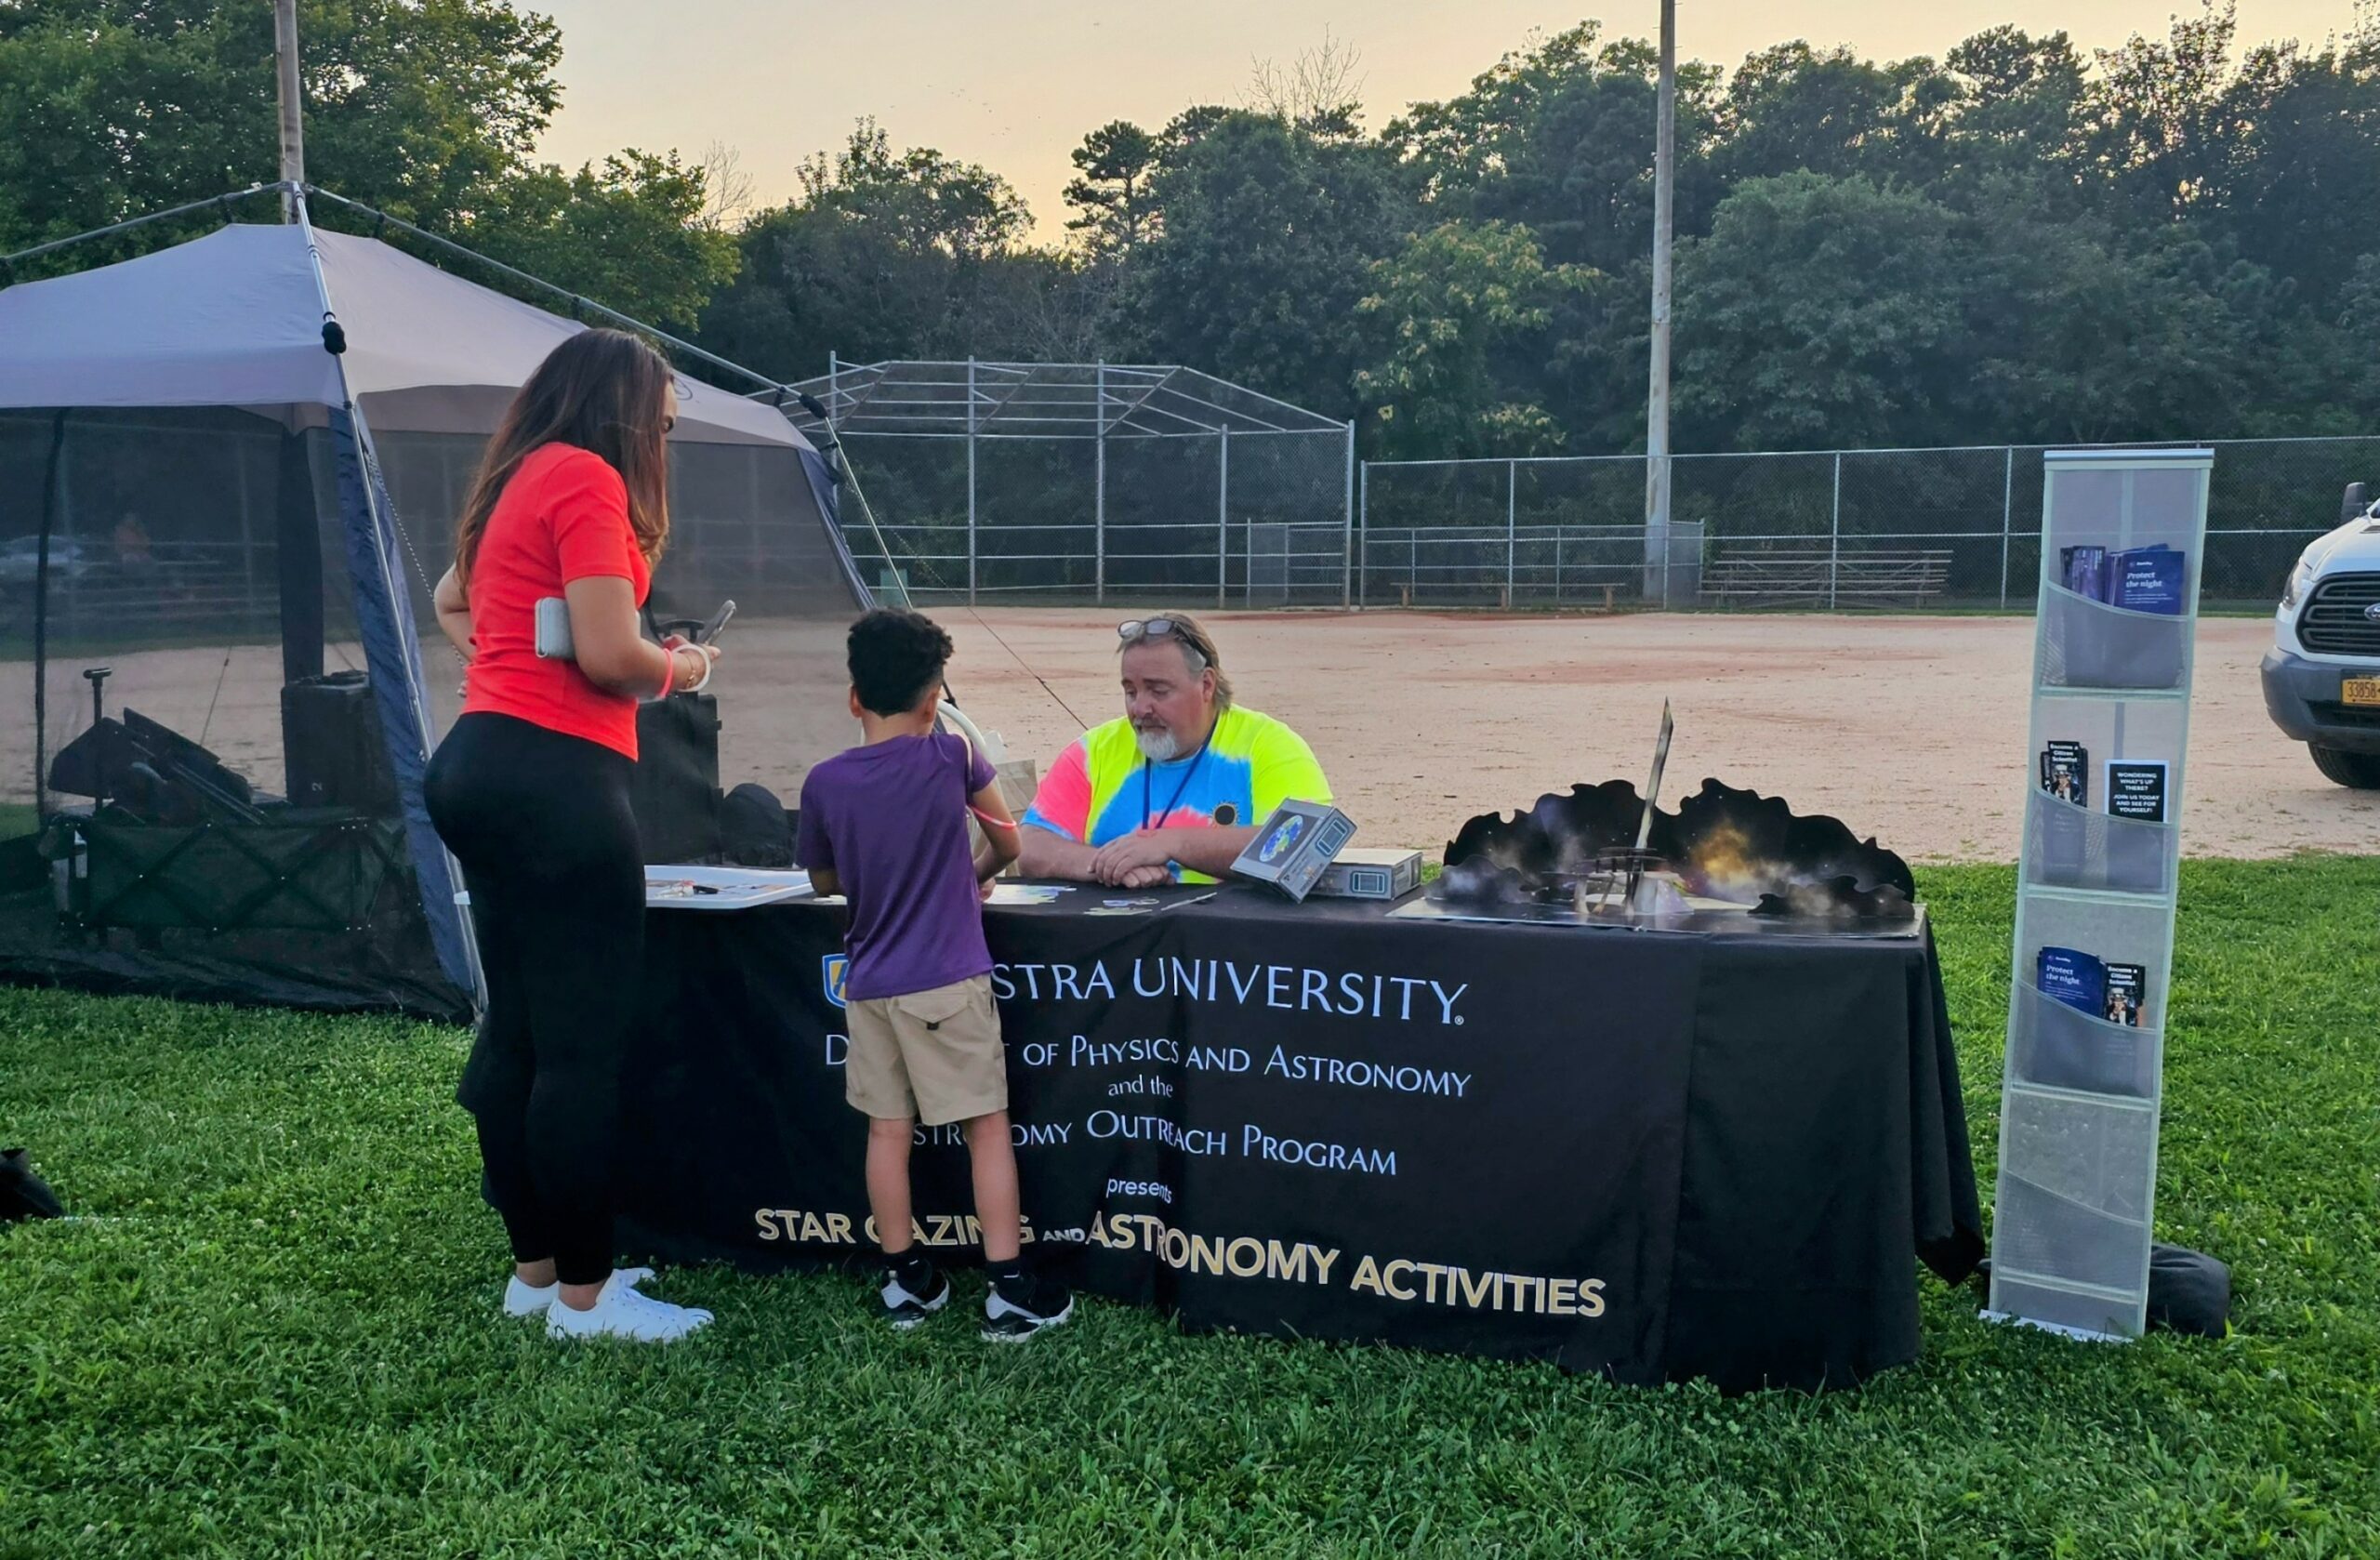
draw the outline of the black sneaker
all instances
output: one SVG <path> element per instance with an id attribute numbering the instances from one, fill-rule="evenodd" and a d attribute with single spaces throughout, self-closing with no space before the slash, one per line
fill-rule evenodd
<path id="1" fill-rule="evenodd" d="M 896 1270 L 888 1269 L 879 1295 L 886 1317 L 894 1329 L 906 1330 L 917 1327 L 949 1302 L 952 1289 L 946 1277 L 930 1265 L 925 1266 L 922 1279 L 912 1278 L 924 1291 L 920 1293 L 906 1285 Z"/>
<path id="2" fill-rule="evenodd" d="M 1051 1280 L 1029 1278 L 996 1282 L 986 1299 L 985 1320 L 980 1336 L 989 1342 L 1019 1342 L 1066 1321 L 1072 1315 L 1073 1300 L 1066 1287 Z"/>

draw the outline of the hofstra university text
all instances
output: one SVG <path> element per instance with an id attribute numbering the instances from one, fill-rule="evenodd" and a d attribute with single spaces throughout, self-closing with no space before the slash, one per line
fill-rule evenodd
<path id="1" fill-rule="evenodd" d="M 1448 985 L 1434 978 L 1326 971 L 1307 967 L 1206 958 L 1150 958 L 1134 960 L 1129 973 L 1129 993 L 1141 998 L 1279 1010 L 1394 1022 L 1461 1025 L 1464 1021 L 1456 1009 L 1469 984 Z M 996 965 L 992 976 L 996 997 L 1002 1000 L 1066 1001 L 1116 1000 L 1120 986 L 1104 960 L 1088 963 L 1018 963 Z"/>

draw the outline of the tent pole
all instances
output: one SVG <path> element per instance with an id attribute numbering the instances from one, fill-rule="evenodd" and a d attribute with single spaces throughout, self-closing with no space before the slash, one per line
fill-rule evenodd
<path id="1" fill-rule="evenodd" d="M 365 510 L 373 528 L 375 559 L 379 564 L 383 588 L 392 614 L 410 611 L 403 575 L 387 567 L 389 534 L 380 505 L 380 484 L 368 426 L 359 406 L 349 393 L 344 409 L 349 419 Z M 473 909 L 456 893 L 450 907 L 461 934 L 460 943 L 477 1011 L 484 1013 L 488 998 L 486 980 L 477 945 Z M 419 760 L 426 766 L 431 755 L 428 747 L 434 731 L 420 680 L 421 670 L 416 658 L 404 664 L 405 692 L 415 719 Z M 449 887 L 458 890 L 464 881 L 459 863 L 440 840 Z M 346 391 L 343 364 L 340 369 L 342 393 Z"/>
<path id="2" fill-rule="evenodd" d="M 346 381 L 344 363 L 345 339 L 323 271 L 318 247 L 302 190 L 297 192 L 297 215 L 323 308 L 324 347 L 335 358 L 359 480 L 363 505 L 373 532 L 373 556 L 391 616 L 401 613 L 400 650 L 411 629 L 409 603 L 402 573 L 389 567 L 390 535 L 380 504 L 379 483 L 367 424 Z M 439 846 L 451 899 L 443 908 L 453 916 L 477 1011 L 485 1012 L 487 1001 L 486 979 L 477 945 L 473 913 L 456 888 L 463 881 L 459 864 L 441 839 Z M 404 693 L 413 718 L 416 759 L 426 767 L 433 727 L 422 686 L 417 655 L 401 656 Z M 430 905 L 424 904 L 425 916 L 437 914 Z"/>

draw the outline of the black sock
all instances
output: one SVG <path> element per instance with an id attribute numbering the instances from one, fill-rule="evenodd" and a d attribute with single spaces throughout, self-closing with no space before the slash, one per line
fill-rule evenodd
<path id="1" fill-rule="evenodd" d="M 923 1252 L 914 1247 L 898 1254 L 887 1254 L 887 1262 L 896 1281 L 910 1293 L 924 1297 L 932 1284 L 933 1266 Z"/>
<path id="2" fill-rule="evenodd" d="M 1025 1263 L 1021 1255 L 1005 1263 L 987 1263 L 986 1268 L 989 1278 L 996 1285 L 1012 1289 L 1023 1286 L 1026 1282 Z"/>

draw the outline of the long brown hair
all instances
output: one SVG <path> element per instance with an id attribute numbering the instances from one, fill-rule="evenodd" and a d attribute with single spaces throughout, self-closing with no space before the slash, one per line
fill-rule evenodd
<path id="1" fill-rule="evenodd" d="M 611 465 L 626 483 L 630 523 L 648 563 L 659 561 L 670 528 L 667 502 L 667 449 L 662 396 L 674 378 L 667 361 L 641 338 L 616 329 L 590 328 L 565 339 L 548 355 L 512 400 L 485 450 L 457 525 L 455 552 L 457 575 L 467 580 L 489 517 L 507 484 L 529 453 L 557 441 L 588 450 Z"/>

